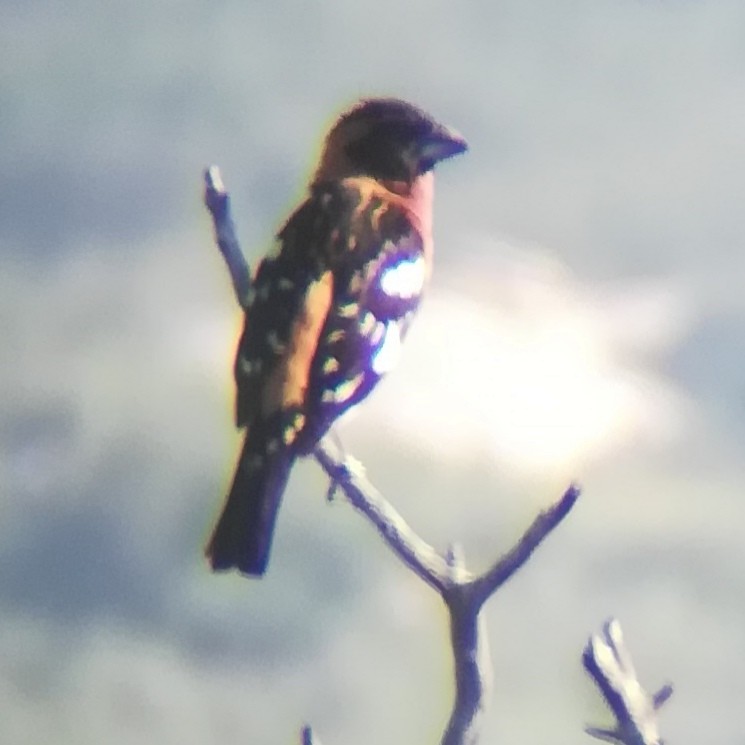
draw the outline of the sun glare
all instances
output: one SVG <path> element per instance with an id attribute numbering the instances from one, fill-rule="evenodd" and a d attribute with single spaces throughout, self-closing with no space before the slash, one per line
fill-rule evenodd
<path id="1" fill-rule="evenodd" d="M 680 316 L 680 302 L 665 288 L 615 288 L 607 293 L 582 287 L 562 270 L 529 265 L 516 272 L 495 271 L 487 298 L 445 292 L 430 297 L 403 354 L 405 364 L 391 376 L 375 409 L 385 406 L 388 424 L 406 430 L 407 440 L 434 442 L 449 453 L 486 451 L 501 462 L 528 469 L 575 464 L 637 437 L 669 437 L 680 401 L 674 387 L 654 372 L 650 327 L 658 327 L 659 348 L 668 347 L 680 324 L 669 319 Z M 648 313 L 637 312 L 640 301 Z"/>

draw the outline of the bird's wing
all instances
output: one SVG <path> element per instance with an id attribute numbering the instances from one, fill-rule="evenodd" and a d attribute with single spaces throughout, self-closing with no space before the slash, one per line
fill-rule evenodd
<path id="1" fill-rule="evenodd" d="M 277 236 L 275 246 L 259 264 L 246 307 L 244 327 L 238 346 L 234 370 L 237 387 L 236 420 L 238 426 L 249 426 L 257 417 L 266 418 L 284 406 L 302 403 L 307 386 L 310 367 L 322 329 L 333 301 L 333 257 L 338 251 L 346 216 L 353 207 L 345 203 L 344 194 L 338 189 L 317 191 L 293 213 Z"/>
<path id="2" fill-rule="evenodd" d="M 306 401 L 307 425 L 300 444 L 301 449 L 310 450 L 340 415 L 366 397 L 382 376 L 394 366 L 398 358 L 401 343 L 419 303 L 427 275 L 422 240 L 405 213 L 395 201 L 386 202 L 384 197 L 369 198 L 360 194 L 347 237 L 347 250 L 336 264 L 334 275 L 334 298 L 318 343 L 318 349 L 313 361 Z"/>
<path id="3" fill-rule="evenodd" d="M 367 185 L 335 183 L 314 189 L 309 199 L 294 213 L 278 235 L 276 250 L 262 261 L 257 273 L 234 368 L 237 384 L 237 425 L 249 425 L 258 417 L 265 420 L 278 411 L 303 410 L 306 427 L 298 444 L 299 450 L 310 450 L 340 414 L 366 396 L 395 360 L 402 339 L 417 306 L 428 271 L 424 264 L 423 242 L 395 197 L 388 200 L 384 189 L 370 190 Z"/>

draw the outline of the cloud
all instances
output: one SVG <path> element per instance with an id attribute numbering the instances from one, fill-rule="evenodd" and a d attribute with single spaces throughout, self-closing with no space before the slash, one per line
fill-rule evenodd
<path id="1" fill-rule="evenodd" d="M 530 469 L 559 466 L 612 452 L 631 443 L 662 444 L 678 433 L 685 422 L 689 402 L 683 392 L 659 370 L 660 364 L 684 339 L 691 320 L 692 307 L 684 284 L 665 279 L 596 283 L 582 282 L 547 251 L 477 238 L 465 253 L 473 260 L 463 262 L 459 279 L 449 278 L 450 289 L 436 289 L 428 296 L 404 352 L 404 363 L 382 387 L 371 408 L 371 415 L 409 442 L 419 440 L 448 458 L 481 452 L 503 464 Z"/>

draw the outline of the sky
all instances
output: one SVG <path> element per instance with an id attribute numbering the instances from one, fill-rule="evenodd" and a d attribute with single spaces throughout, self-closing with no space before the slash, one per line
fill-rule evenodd
<path id="1" fill-rule="evenodd" d="M 368 524 L 340 499 L 326 504 L 327 481 L 312 459 L 296 466 L 282 509 L 269 572 L 261 582 L 208 572 L 201 551 L 229 482 L 240 439 L 233 427 L 231 366 L 240 318 L 201 197 L 203 167 L 220 165 L 247 256 L 255 264 L 303 190 L 323 132 L 339 111 L 361 96 L 394 95 L 409 99 L 465 134 L 471 150 L 437 168 L 434 276 L 397 368 L 337 430 L 344 445 L 421 536 L 441 551 L 458 541 L 472 570 L 483 570 L 516 540 L 535 514 L 576 481 L 584 492 L 568 519 L 485 608 L 496 681 L 483 741 L 578 743 L 585 724 L 608 725 L 609 717 L 579 662 L 585 640 L 611 614 L 620 619 L 643 683 L 653 689 L 671 679 L 677 690 L 661 715 L 662 734 L 671 742 L 737 743 L 745 648 L 745 463 L 745 294 L 745 211 L 745 6 L 736 2 L 569 0 L 375 2 L 109 2 L 36 0 L 0 6 L 0 446 L 0 741 L 12 745 L 42 742 L 189 745 L 297 742 L 301 725 L 311 722 L 325 743 L 438 742 L 454 694 L 446 618 L 437 598 L 391 556 Z"/>

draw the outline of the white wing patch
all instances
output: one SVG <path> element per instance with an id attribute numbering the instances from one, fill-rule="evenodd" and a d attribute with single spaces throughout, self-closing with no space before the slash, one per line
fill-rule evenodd
<path id="1" fill-rule="evenodd" d="M 360 373 L 350 380 L 346 380 L 339 383 L 334 389 L 324 391 L 322 395 L 322 402 L 327 403 L 344 404 L 354 395 L 364 380 L 364 375 Z"/>
<path id="2" fill-rule="evenodd" d="M 384 325 L 380 324 L 384 330 L 382 337 L 382 341 L 374 353 L 372 359 L 372 369 L 377 375 L 381 376 L 392 370 L 398 362 L 401 352 L 402 343 L 400 327 L 398 321 L 390 321 Z"/>
<path id="3" fill-rule="evenodd" d="M 406 299 L 417 297 L 421 294 L 424 287 L 426 276 L 426 267 L 424 257 L 419 255 L 413 258 L 405 258 L 385 269 L 382 273 L 380 279 L 380 286 L 383 292 L 390 297 Z"/>

